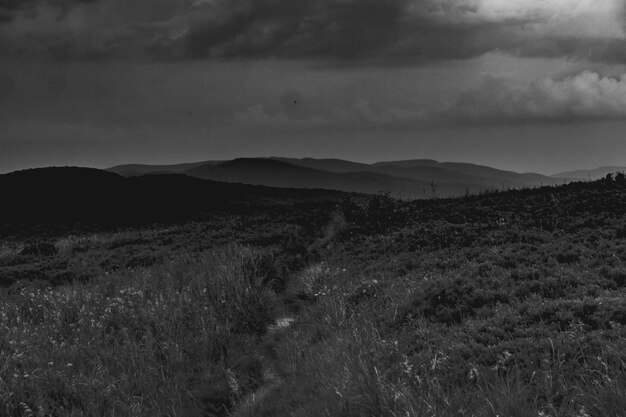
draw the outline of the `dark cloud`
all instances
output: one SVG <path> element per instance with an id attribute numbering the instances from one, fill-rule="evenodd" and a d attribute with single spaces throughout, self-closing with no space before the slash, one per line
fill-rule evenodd
<path id="1" fill-rule="evenodd" d="M 214 21 L 212 16 L 191 26 L 180 45 L 192 56 L 216 56 L 220 57 L 241 56 L 326 57 L 354 58 L 375 52 L 396 42 L 402 34 L 402 18 L 407 6 L 408 0 L 355 0 L 351 1 L 271 0 L 244 1 L 232 2 L 220 21 Z"/>
<path id="2" fill-rule="evenodd" d="M 314 94 L 305 94 L 296 90 L 284 92 L 272 98 L 266 104 L 259 104 L 249 107 L 236 115 L 236 120 L 245 125 L 261 126 L 313 128 L 320 127 L 375 126 L 399 126 L 412 125 L 423 122 L 427 119 L 425 112 L 418 110 L 410 110 L 397 107 L 390 107 L 374 106 L 366 99 L 348 95 L 341 101 L 328 97 L 324 97 Z"/>
<path id="3" fill-rule="evenodd" d="M 57 9 L 60 14 L 65 14 L 73 7 L 76 5 L 94 2 L 100 0 L 0 0 L 0 23 L 4 22 L 5 23 L 10 21 L 17 17 L 20 13 L 24 13 L 28 16 L 33 17 L 36 8 L 42 6 L 46 6 Z"/>
<path id="4" fill-rule="evenodd" d="M 5 23 L 11 21 L 16 15 L 20 11 L 26 8 L 31 7 L 32 2 L 27 0 L 23 1 L 19 0 L 0 0 L 0 23 Z"/>
<path id="5" fill-rule="evenodd" d="M 560 0 L 520 0 L 509 4 L 494 0 L 189 0 L 185 2 L 177 0 L 0 0 L 0 53 L 7 55 L 39 55 L 47 53 L 57 59 L 91 59 L 109 57 L 134 57 L 145 54 L 168 60 L 208 58 L 232 59 L 258 58 L 315 59 L 393 63 L 472 58 L 491 51 L 505 51 L 522 56 L 579 58 L 608 62 L 625 62 L 624 9 L 622 0 L 608 0 L 595 6 L 587 0 L 574 0 L 567 4 Z"/>
<path id="6" fill-rule="evenodd" d="M 446 59 L 464 59 L 474 57 L 499 48 L 498 39 L 507 38 L 504 29 L 510 30 L 528 23 L 528 17 L 506 22 L 475 21 L 477 9 L 459 1 L 447 0 L 256 0 L 213 1 L 196 2 L 200 12 L 178 36 L 169 39 L 161 38 L 153 44 L 153 51 L 162 57 L 176 58 L 187 57 L 239 58 L 245 57 L 310 58 L 386 61 L 394 63 L 402 61 L 413 62 Z"/>

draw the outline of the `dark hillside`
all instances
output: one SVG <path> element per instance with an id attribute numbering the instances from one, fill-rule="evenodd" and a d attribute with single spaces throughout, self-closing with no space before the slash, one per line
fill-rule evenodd
<path id="1" fill-rule="evenodd" d="M 602 180 L 591 183 L 585 182 L 577 182 L 555 187 L 544 187 L 537 189 L 525 189 L 491 193 L 481 196 L 469 196 L 463 199 L 455 199 L 435 201 L 416 201 L 411 204 L 412 209 L 418 211 L 422 220 L 444 220 L 454 223 L 494 222 L 502 220 L 506 223 L 540 228 L 546 230 L 567 229 L 583 220 L 590 221 L 589 217 L 604 216 L 623 216 L 626 210 L 625 180 Z"/>
<path id="2" fill-rule="evenodd" d="M 126 178 L 116 174 L 95 169 L 66 167 L 35 169 L 16 172 L 0 176 L 0 185 L 4 203 L 0 208 L 0 225 L 64 224 L 137 225 L 152 222 L 167 222 L 192 219 L 208 211 L 223 210 L 235 211 L 250 210 L 263 205 L 282 204 L 301 201 L 326 200 L 339 200 L 346 196 L 340 192 L 320 190 L 288 190 L 250 185 L 223 183 L 195 178 L 178 174 L 150 175 Z"/>
<path id="3" fill-rule="evenodd" d="M 93 221 L 106 216 L 112 219 L 120 215 L 118 202 L 127 197 L 124 178 L 116 174 L 89 168 L 54 167 L 56 168 L 31 169 L 0 175 L 0 189 L 2 193 L 3 201 L 0 211 L 2 223 L 15 222 L 31 223 L 54 221 L 64 222 L 75 221 Z"/>

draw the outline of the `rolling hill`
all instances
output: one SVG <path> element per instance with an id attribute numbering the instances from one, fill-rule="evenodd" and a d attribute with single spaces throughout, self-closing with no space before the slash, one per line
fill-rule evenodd
<path id="1" fill-rule="evenodd" d="M 224 161 L 203 161 L 205 162 L 188 163 L 169 165 L 153 165 L 135 164 L 119 165 L 107 169 L 107 171 L 113 172 L 126 177 L 158 173 L 181 173 L 199 166 L 210 164 L 217 164 Z"/>
<path id="2" fill-rule="evenodd" d="M 465 194 L 497 189 L 511 189 L 560 184 L 568 180 L 534 173 L 520 173 L 467 163 L 441 162 L 426 159 L 380 162 L 369 164 L 336 159 L 329 159 L 269 157 L 270 158 L 240 158 L 229 161 L 212 161 L 173 165 L 125 165 L 109 168 L 110 171 L 127 177 L 148 174 L 178 173 L 194 177 L 217 181 L 261 185 L 286 188 L 329 189 L 349 192 L 372 193 L 387 192 L 396 197 L 416 199 L 421 198 L 460 196 Z"/>
<path id="3" fill-rule="evenodd" d="M 185 171 L 185 175 L 217 181 L 231 182 L 262 185 L 285 188 L 330 189 L 350 192 L 371 193 L 389 192 L 396 196 L 418 198 L 420 193 L 429 187 L 428 183 L 418 181 L 408 178 L 397 177 L 365 171 L 339 173 L 304 167 L 273 159 L 257 158 L 241 158 L 215 165 L 209 164 Z"/>
<path id="4" fill-rule="evenodd" d="M 588 170 L 581 170 L 571 171 L 554 174 L 552 177 L 555 178 L 571 178 L 579 180 L 595 180 L 603 178 L 609 173 L 622 172 L 626 172 L 626 167 L 620 166 L 606 166 Z"/>
<path id="5" fill-rule="evenodd" d="M 439 162 L 431 160 L 417 159 L 419 160 L 392 161 L 373 164 L 374 166 L 393 167 L 408 169 L 415 169 L 428 167 L 432 169 L 438 169 L 456 173 L 472 183 L 481 183 L 485 185 L 494 186 L 498 188 L 517 188 L 526 186 L 547 185 L 556 184 L 555 179 L 547 176 L 535 173 L 519 173 L 512 171 L 501 170 L 490 167 L 468 163 L 448 162 Z"/>
<path id="6" fill-rule="evenodd" d="M 146 175 L 127 178 L 111 172 L 89 168 L 67 167 L 51 167 L 18 171 L 0 176 L 0 187 L 3 193 L 3 203 L 0 207 L 0 224 L 77 224 L 84 223 L 108 225 L 128 225 L 143 224 L 156 221 L 176 221 L 218 210 L 245 210 L 249 207 L 261 204 L 280 204 L 323 199 L 330 200 L 340 200 L 348 196 L 341 192 L 325 190 L 290 190 L 252 185 L 217 182 L 179 174 Z"/>

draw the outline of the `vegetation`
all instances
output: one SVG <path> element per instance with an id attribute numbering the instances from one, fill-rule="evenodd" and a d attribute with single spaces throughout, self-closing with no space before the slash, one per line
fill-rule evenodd
<path id="1" fill-rule="evenodd" d="M 218 414 L 258 384 L 261 368 L 255 350 L 258 337 L 273 320 L 274 295 L 263 285 L 256 271 L 263 256 L 244 248 L 232 247 L 193 258 L 182 258 L 139 271 L 116 274 L 88 282 L 43 289 L 25 288 L 4 296 L 0 312 L 1 379 L 0 414 L 7 416 L 38 415 L 177 415 L 203 409 Z"/>
<path id="2" fill-rule="evenodd" d="M 381 194 L 365 201 L 352 198 L 268 204 L 263 212 L 215 213 L 205 219 L 113 232 L 55 234 L 40 242 L 17 235 L 0 244 L 0 276 L 4 286 L 0 311 L 0 415 L 68 416 L 99 415 L 379 416 L 591 417 L 626 416 L 626 184 L 623 175 L 594 182 L 438 200 L 403 202 Z M 296 318 L 292 325 L 281 329 L 272 324 L 283 314 Z"/>

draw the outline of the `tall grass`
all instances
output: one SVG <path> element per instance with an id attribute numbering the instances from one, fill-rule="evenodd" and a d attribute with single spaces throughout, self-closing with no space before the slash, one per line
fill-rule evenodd
<path id="1" fill-rule="evenodd" d="M 416 320 L 414 328 L 395 333 L 386 326 L 385 318 L 396 309 L 398 299 L 394 280 L 389 283 L 373 281 L 357 282 L 349 278 L 351 273 L 324 263 L 304 271 L 300 276 L 301 286 L 316 295 L 316 304 L 302 312 L 294 325 L 286 331 L 277 349 L 282 365 L 283 384 L 272 394 L 255 405 L 254 409 L 238 415 L 248 416 L 355 417 L 359 416 L 384 417 L 460 417 L 614 417 L 626 416 L 626 366 L 625 362 L 626 339 L 618 336 L 604 342 L 605 349 L 601 352 L 586 348 L 584 334 L 566 334 L 562 340 L 548 341 L 547 351 L 541 346 L 542 340 L 537 339 L 537 351 L 543 352 L 542 363 L 533 369 L 522 368 L 534 351 L 514 355 L 506 353 L 498 359 L 496 366 L 474 365 L 466 372 L 467 363 L 458 362 L 447 353 L 452 346 L 443 344 L 433 349 L 411 350 L 407 340 L 397 340 L 410 332 L 417 338 L 432 339 L 439 332 L 452 331 L 424 320 Z M 581 347 L 575 359 L 567 359 L 572 345 Z M 359 299 L 367 291 L 372 291 L 366 299 Z M 448 344 L 458 343 L 450 337 Z M 357 298 L 361 304 L 353 306 Z"/>
<path id="2" fill-rule="evenodd" d="M 223 414 L 245 393 L 255 388 L 262 378 L 261 365 L 255 350 L 259 336 L 273 319 L 274 294 L 263 285 L 255 274 L 259 254 L 247 248 L 233 246 L 196 257 L 180 258 L 152 268 L 95 278 L 91 282 L 71 284 L 49 289 L 23 289 L 13 294 L 4 294 L 0 301 L 0 416 L 138 416 Z"/>

